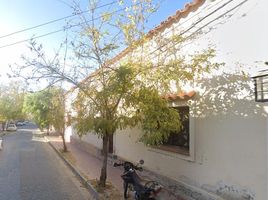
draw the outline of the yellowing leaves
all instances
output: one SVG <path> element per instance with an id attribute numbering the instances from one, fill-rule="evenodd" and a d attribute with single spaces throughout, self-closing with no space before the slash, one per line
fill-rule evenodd
<path id="1" fill-rule="evenodd" d="M 111 14 L 113 13 L 107 12 L 103 12 L 102 15 L 102 19 L 104 22 L 109 21 L 110 21 L 113 15 Z"/>

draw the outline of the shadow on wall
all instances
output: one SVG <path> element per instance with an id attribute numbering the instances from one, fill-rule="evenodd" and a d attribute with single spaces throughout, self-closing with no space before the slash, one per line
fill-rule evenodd
<path id="1" fill-rule="evenodd" d="M 193 107 L 192 112 L 192 116 L 200 119 L 205 118 L 209 119 L 226 120 L 246 119 L 245 123 L 248 123 L 248 120 L 252 119 L 258 121 L 262 118 L 264 119 L 268 116 L 264 109 L 264 104 L 255 103 L 254 87 L 253 82 L 249 77 L 242 74 L 229 74 L 225 73 L 223 74 L 219 75 L 196 82 L 198 93 L 190 104 Z M 230 183 L 220 182 L 213 186 L 207 185 L 200 186 L 205 190 L 218 195 L 229 200 L 251 200 L 255 199 L 255 194 L 248 188 Z"/>
<path id="2" fill-rule="evenodd" d="M 195 83 L 199 92 L 195 98 L 190 104 L 193 108 L 192 112 L 192 116 L 200 118 L 214 117 L 216 116 L 222 118 L 232 117 L 245 118 L 253 118 L 257 116 L 267 117 L 267 113 L 264 109 L 262 105 L 255 102 L 254 95 L 253 81 L 248 77 L 242 75 L 226 74 L 226 73 L 221 75 L 215 76 Z"/>

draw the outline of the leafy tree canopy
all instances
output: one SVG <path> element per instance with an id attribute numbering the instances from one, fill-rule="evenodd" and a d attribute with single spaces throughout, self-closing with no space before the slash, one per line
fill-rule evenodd
<path id="1" fill-rule="evenodd" d="M 25 89 L 23 84 L 19 82 L 10 82 L 10 84 L 8 85 L 0 85 L 0 119 L 3 121 L 15 120 L 20 119 L 24 119 L 25 117 L 24 113 L 22 111 L 25 93 Z"/>
<path id="2" fill-rule="evenodd" d="M 37 124 L 41 129 L 46 128 L 50 125 L 51 117 L 51 116 L 50 112 L 52 107 L 52 103 L 51 98 L 52 100 L 52 94 L 49 89 L 47 89 L 45 90 L 33 93 L 28 93 L 25 98 L 24 104 L 23 105 L 23 109 L 24 113 L 26 113 L 31 116 L 31 117 Z"/>

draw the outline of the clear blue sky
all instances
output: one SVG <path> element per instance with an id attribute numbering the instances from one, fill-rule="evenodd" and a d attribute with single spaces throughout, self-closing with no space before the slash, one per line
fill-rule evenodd
<path id="1" fill-rule="evenodd" d="M 73 10 L 66 4 L 66 0 L 4 0 L 0 2 L 0 37 L 20 30 L 41 24 L 46 22 L 73 14 Z M 65 25 L 65 21 L 63 20 L 52 24 L 10 36 L 2 38 L 0 38 L 0 47 L 36 36 L 44 34 L 61 29 Z M 150 19 L 148 25 L 151 28 L 157 25 L 171 15 L 175 14 L 176 10 L 181 9 L 187 2 L 191 2 L 191 0 L 162 0 L 161 6 L 157 13 L 153 14 Z M 0 48 L 0 74 L 6 74 L 8 64 L 12 64 L 17 61 L 26 49 L 27 41 L 10 47 Z M 41 38 L 36 41 L 38 41 L 52 48 L 52 49 L 57 47 L 64 37 L 61 32 Z M 86 3 L 89 0 L 80 0 L 80 4 L 84 5 L 84 10 L 87 10 Z M 114 1 L 112 0 L 106 0 L 102 2 L 104 4 Z"/>

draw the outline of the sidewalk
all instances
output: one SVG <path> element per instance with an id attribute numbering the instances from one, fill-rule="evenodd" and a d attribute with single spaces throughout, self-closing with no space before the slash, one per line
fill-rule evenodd
<path id="1" fill-rule="evenodd" d="M 101 160 L 93 155 L 92 155 L 87 152 L 80 146 L 75 142 L 69 142 L 71 143 L 67 143 L 67 147 L 69 152 L 70 150 L 72 157 L 68 159 L 71 160 L 71 164 L 74 165 L 75 169 L 77 169 L 84 178 L 88 180 L 94 180 L 99 179 L 102 162 Z M 123 182 L 120 176 L 122 173 L 122 169 L 118 168 L 116 168 L 108 164 L 107 169 L 107 181 L 111 183 L 120 193 L 122 196 L 123 194 Z M 54 136 L 46 136 L 47 139 L 53 147 L 55 147 L 58 151 L 63 148 L 62 147 L 62 140 L 60 136 Z M 159 199 L 180 200 L 184 200 L 182 199 L 178 198 L 167 192 L 167 191 L 163 190 L 159 195 Z"/>

